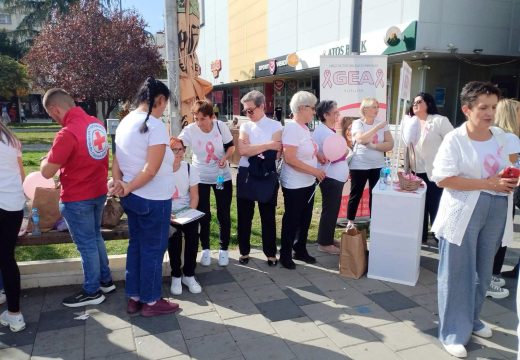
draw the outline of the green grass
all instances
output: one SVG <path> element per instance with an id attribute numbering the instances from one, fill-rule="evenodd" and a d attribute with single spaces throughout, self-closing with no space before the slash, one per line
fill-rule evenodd
<path id="1" fill-rule="evenodd" d="M 33 128 L 39 128 L 58 129 L 62 127 L 58 124 L 54 122 L 50 123 L 26 123 L 20 124 L 21 123 L 10 124 L 8 125 L 12 130 L 16 131 L 16 129 L 20 128 L 24 129 Z"/>
<path id="2" fill-rule="evenodd" d="M 51 145 L 53 142 L 56 132 L 56 131 L 48 131 L 44 132 L 21 132 L 15 133 L 17 137 L 22 143 L 23 145 L 34 144 L 46 144 Z"/>

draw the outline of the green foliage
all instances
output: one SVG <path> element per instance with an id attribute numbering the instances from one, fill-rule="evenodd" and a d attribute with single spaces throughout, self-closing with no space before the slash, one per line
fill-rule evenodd
<path id="1" fill-rule="evenodd" d="M 0 55 L 0 96 L 7 98 L 17 95 L 23 95 L 28 89 L 29 84 L 26 67 L 18 62 L 14 59 L 8 56 Z"/>
<path id="2" fill-rule="evenodd" d="M 8 35 L 7 30 L 0 30 L 0 54 L 8 56 L 14 59 L 19 60 L 22 56 L 24 52 L 22 47 L 15 39 L 11 39 Z"/>

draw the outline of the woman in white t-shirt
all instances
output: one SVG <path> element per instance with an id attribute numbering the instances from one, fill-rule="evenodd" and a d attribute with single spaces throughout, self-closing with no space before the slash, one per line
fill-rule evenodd
<path id="1" fill-rule="evenodd" d="M 334 243 L 334 237 L 337 218 L 340 209 L 342 193 L 344 185 L 348 178 L 349 172 L 349 167 L 346 158 L 348 150 L 341 159 L 335 159 L 330 165 L 328 159 L 324 159 L 323 146 L 326 139 L 330 136 L 336 134 L 336 127 L 338 123 L 340 114 L 335 101 L 326 100 L 320 102 L 317 106 L 316 111 L 317 115 L 321 122 L 314 131 L 312 137 L 319 147 L 319 156 L 323 157 L 323 163 L 318 165 L 322 170 L 326 171 L 326 178 L 320 184 L 320 188 L 322 195 L 322 210 L 320 218 L 318 233 L 318 250 L 324 252 L 331 254 L 339 254 L 339 248 Z"/>
<path id="2" fill-rule="evenodd" d="M 216 201 L 220 245 L 218 264 L 222 266 L 228 266 L 228 249 L 231 231 L 230 209 L 233 189 L 228 161 L 234 153 L 233 137 L 227 125 L 219 120 L 215 119 L 214 111 L 211 102 L 204 100 L 197 100 L 191 109 L 195 122 L 183 129 L 179 137 L 185 145 L 191 148 L 192 154 L 192 166 L 198 170 L 200 178 L 199 189 L 199 201 L 198 210 L 206 214 L 200 219 L 200 242 L 203 249 L 200 264 L 204 266 L 209 266 L 211 262 L 210 249 L 210 222 L 211 218 L 210 203 L 210 192 L 212 188 Z M 217 185 L 217 177 L 223 180 L 223 184 Z"/>
<path id="3" fill-rule="evenodd" d="M 5 326 L 9 326 L 11 331 L 16 332 L 25 329 L 24 317 L 20 311 L 20 275 L 18 266 L 15 259 L 15 247 L 22 221 L 25 201 L 22 185 L 25 175 L 22 161 L 21 144 L 15 135 L 0 121 L 0 276 L 3 276 L 4 288 L 7 301 L 7 309 L 0 316 L 0 323 Z"/>
<path id="4" fill-rule="evenodd" d="M 183 225 L 172 224 L 176 230 L 170 238 L 169 241 L 168 251 L 170 260 L 172 280 L 170 291 L 174 295 L 178 295 L 182 294 L 182 284 L 186 285 L 191 293 L 201 293 L 201 287 L 194 277 L 194 273 L 196 266 L 196 260 L 198 249 L 198 231 L 199 221 L 195 220 Z M 185 147 L 183 143 L 180 139 L 171 137 L 170 142 L 170 147 L 174 154 L 173 170 L 174 178 L 174 189 L 172 197 L 172 221 L 176 213 L 188 208 L 197 209 L 199 199 L 198 190 L 199 179 L 198 170 L 186 162 L 182 161 L 184 157 Z M 181 259 L 182 249 L 183 235 L 184 234 L 184 253 L 183 262 Z"/>
<path id="5" fill-rule="evenodd" d="M 520 102 L 513 99 L 501 99 L 497 105 L 495 120 L 495 125 L 505 131 L 505 135 L 507 140 L 509 159 L 512 164 L 516 164 L 519 158 L 520 148 L 520 141 L 519 137 L 520 131 Z M 506 289 L 501 287 L 505 285 L 505 280 L 500 276 L 507 248 L 506 246 L 500 246 L 496 254 L 494 260 L 491 282 L 486 295 L 495 298 L 506 298 L 510 292 Z M 517 269 L 515 278 L 518 278 Z M 512 217 L 514 217 L 514 205 Z M 518 187 L 514 192 L 518 191 Z M 518 270 L 518 265 L 515 266 Z"/>
<path id="6" fill-rule="evenodd" d="M 464 86 L 460 95 L 460 103 L 467 120 L 464 124 L 447 134 L 438 151 L 433 164 L 432 180 L 444 189 L 441 199 L 438 213 L 432 229 L 439 241 L 438 297 L 439 315 L 439 338 L 448 353 L 457 357 L 467 357 L 465 346 L 473 335 L 486 338 L 492 337 L 492 329 L 480 320 L 480 313 L 491 278 L 493 257 L 501 243 L 506 246 L 513 240 L 512 203 L 512 192 L 518 182 L 518 178 L 501 178 L 503 169 L 510 164 L 507 152 L 507 140 L 503 130 L 492 126 L 496 107 L 501 92 L 493 83 L 473 81 Z"/>
<path id="7" fill-rule="evenodd" d="M 281 182 L 284 199 L 285 210 L 282 220 L 280 257 L 281 265 L 289 269 L 295 269 L 293 258 L 308 263 L 315 263 L 315 258 L 309 255 L 306 246 L 309 226 L 311 221 L 314 198 L 313 194 L 317 180 L 321 181 L 326 177 L 323 170 L 318 169 L 318 146 L 312 137 L 307 125 L 314 117 L 317 98 L 311 93 L 304 91 L 299 91 L 292 98 L 290 104 L 291 111 L 294 115 L 292 121 L 286 122 L 282 135 L 282 141 L 284 161 L 281 173 Z M 294 257 L 292 253 L 294 249 Z"/>
<path id="8" fill-rule="evenodd" d="M 347 210 L 348 228 L 354 227 L 354 221 L 358 207 L 360 201 L 367 181 L 369 182 L 369 195 L 370 193 L 369 205 L 371 210 L 372 196 L 372 190 L 379 179 L 381 169 L 384 165 L 384 152 L 392 150 L 393 146 L 393 139 L 386 122 L 384 119 L 377 119 L 379 108 L 379 102 L 374 98 L 365 98 L 361 101 L 360 108 L 361 118 L 354 121 L 352 125 L 351 133 L 355 143 L 353 146 L 353 156 L 349 165 L 350 169 L 351 187 Z"/>
<path id="9" fill-rule="evenodd" d="M 131 112 L 121 121 L 116 131 L 116 152 L 113 159 L 112 172 L 114 183 L 113 193 L 121 197 L 121 203 L 128 217 L 129 239 L 127 255 L 125 291 L 128 298 L 127 313 L 134 314 L 139 312 L 146 317 L 172 313 L 178 310 L 179 305 L 161 298 L 163 257 L 168 245 L 168 238 L 173 189 L 173 177 L 172 166 L 174 157 L 169 145 L 169 136 L 166 128 L 160 119 L 168 103 L 170 92 L 164 83 L 149 76 L 139 90 L 136 99 L 137 109 Z"/>

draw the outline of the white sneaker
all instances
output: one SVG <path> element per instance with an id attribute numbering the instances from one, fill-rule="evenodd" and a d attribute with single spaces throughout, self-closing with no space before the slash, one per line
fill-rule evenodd
<path id="1" fill-rule="evenodd" d="M 200 294 L 202 289 L 200 285 L 196 280 L 194 276 L 186 277 L 188 276 L 183 276 L 182 279 L 182 284 L 186 285 L 191 293 L 198 294 L 199 292 Z"/>
<path id="2" fill-rule="evenodd" d="M 2 288 L 2 290 L 0 290 L 0 304 L 2 304 L 6 302 L 6 297 L 5 292 Z"/>
<path id="3" fill-rule="evenodd" d="M 181 295 L 182 293 L 182 286 L 181 277 L 172 277 L 171 288 L 170 286 L 170 291 L 172 295 Z"/>
<path id="4" fill-rule="evenodd" d="M 443 344 L 443 345 L 447 352 L 453 356 L 460 358 L 463 358 L 467 357 L 467 352 L 464 346 L 465 345 L 457 344 L 452 344 L 446 345 L 448 344 Z"/>
<path id="5" fill-rule="evenodd" d="M 23 316 L 21 313 L 17 315 L 10 315 L 6 309 L 0 316 L 0 324 L 5 326 L 9 326 L 10 330 L 13 332 L 18 332 L 24 330 L 26 326 Z"/>
<path id="6" fill-rule="evenodd" d="M 491 283 L 486 293 L 486 297 L 491 297 L 495 299 L 500 299 L 505 298 L 510 295 L 509 294 L 509 290 L 504 288 L 499 287 Z"/>
<path id="7" fill-rule="evenodd" d="M 492 275 L 491 279 L 491 283 L 496 286 L 499 287 L 503 287 L 506 283 L 506 281 L 499 275 Z"/>
<path id="8" fill-rule="evenodd" d="M 228 265 L 229 263 L 229 258 L 228 251 L 226 250 L 219 250 L 219 254 L 218 265 L 223 267 Z"/>
<path id="9" fill-rule="evenodd" d="M 473 334 L 480 337 L 485 338 L 491 338 L 493 334 L 491 328 L 487 325 L 485 324 L 483 328 L 477 331 L 473 331 Z"/>
<path id="10" fill-rule="evenodd" d="M 210 250 L 209 249 L 206 249 L 202 250 L 202 253 L 200 261 L 200 265 L 205 266 L 210 266 L 211 262 Z"/>

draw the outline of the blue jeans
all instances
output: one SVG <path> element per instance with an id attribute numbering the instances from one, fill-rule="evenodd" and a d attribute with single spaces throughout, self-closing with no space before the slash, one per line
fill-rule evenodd
<path id="1" fill-rule="evenodd" d="M 462 242 L 460 246 L 450 243 L 445 239 L 441 237 L 439 246 L 438 291 L 439 321 L 439 339 L 444 344 L 467 344 L 473 331 L 481 330 L 484 326 L 479 317 L 488 287 L 490 283 L 494 256 L 501 242 L 505 228 L 507 213 L 507 197 L 482 192 L 479 198 L 465 232 Z"/>
<path id="2" fill-rule="evenodd" d="M 108 258 L 104 241 L 101 232 L 101 222 L 106 196 L 103 195 L 93 199 L 71 202 L 64 202 L 60 203 L 60 211 L 66 222 L 70 232 L 72 239 L 76 245 L 81 257 L 84 277 L 84 283 L 83 288 L 86 293 L 92 294 L 98 291 L 100 287 L 100 282 L 105 282 L 112 281 Z"/>
<path id="3" fill-rule="evenodd" d="M 129 242 L 127 253 L 126 274 L 126 296 L 131 297 L 138 297 L 144 304 L 161 299 L 162 277 L 162 266 L 164 254 L 168 246 L 168 237 L 172 200 L 149 200 L 131 193 L 120 200 L 128 216 Z"/>

